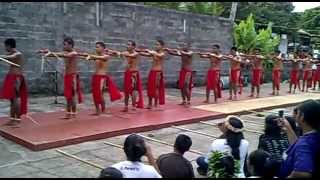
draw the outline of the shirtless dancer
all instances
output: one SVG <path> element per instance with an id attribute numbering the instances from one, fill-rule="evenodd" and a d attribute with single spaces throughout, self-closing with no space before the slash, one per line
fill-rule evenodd
<path id="1" fill-rule="evenodd" d="M 158 108 L 158 101 L 160 105 L 166 104 L 165 103 L 165 87 L 163 71 L 164 57 L 165 59 L 164 42 L 161 40 L 157 40 L 156 45 L 156 49 L 155 51 L 146 49 L 142 50 L 136 50 L 140 53 L 139 54 L 143 56 L 152 57 L 153 61 L 151 70 L 148 77 L 148 83 L 147 87 L 149 103 L 148 104 L 148 109 L 152 109 L 152 101 L 154 98 L 154 106 Z"/>
<path id="2" fill-rule="evenodd" d="M 181 90 L 182 102 L 182 103 L 178 105 L 190 106 L 191 104 L 190 99 L 191 101 L 191 95 L 193 79 L 192 70 L 192 57 L 193 53 L 194 52 L 190 51 L 190 43 L 184 43 L 183 48 L 180 50 L 176 49 L 172 49 L 166 48 L 165 50 L 170 54 L 176 56 L 180 56 L 181 58 L 181 68 L 179 76 L 179 89 Z M 186 101 L 187 98 L 187 103 Z"/>
<path id="3" fill-rule="evenodd" d="M 122 96 L 121 96 L 120 92 L 113 82 L 111 78 L 107 75 L 107 71 L 108 65 L 107 63 L 109 59 L 111 54 L 110 55 L 104 51 L 106 47 L 104 42 L 96 42 L 96 55 L 90 55 L 86 53 L 82 53 L 81 55 L 86 57 L 89 60 L 95 60 L 95 66 L 96 71 L 92 78 L 91 87 L 92 85 L 92 94 L 96 110 L 96 113 L 92 115 L 99 115 L 102 113 L 106 113 L 106 110 L 105 101 L 103 97 L 104 90 L 107 86 L 108 88 L 111 102 L 121 99 Z"/>
<path id="4" fill-rule="evenodd" d="M 230 69 L 230 84 L 229 93 L 230 95 L 229 100 L 232 100 L 232 93 L 233 91 L 234 99 L 237 100 L 237 86 L 239 85 L 240 79 L 240 75 L 241 61 L 242 63 L 240 56 L 237 55 L 237 49 L 236 47 L 232 47 L 230 51 L 230 55 L 226 56 L 222 56 L 230 60 L 231 64 Z"/>
<path id="5" fill-rule="evenodd" d="M 281 56 L 281 52 L 278 50 L 276 50 L 272 57 L 274 64 L 272 71 L 272 82 L 273 90 L 272 95 L 279 95 L 281 79 L 281 73 L 283 69 L 283 60 Z"/>
<path id="6" fill-rule="evenodd" d="M 318 82 L 318 89 L 320 89 L 320 60 L 316 60 L 314 63 L 315 68 L 316 67 L 314 71 L 313 78 L 313 89 L 311 90 L 316 90 L 316 86 Z"/>
<path id="7" fill-rule="evenodd" d="M 294 55 L 294 57 L 290 57 L 292 58 L 288 60 L 291 61 L 292 65 L 290 75 L 290 81 L 288 94 L 289 93 L 293 92 L 291 91 L 292 89 L 292 85 L 294 85 L 293 93 L 295 93 L 295 91 L 298 85 L 299 90 L 300 85 L 299 74 L 299 63 L 302 62 L 298 59 L 297 55 Z"/>
<path id="8" fill-rule="evenodd" d="M 206 101 L 205 99 L 204 103 L 209 103 L 210 91 L 211 90 L 213 90 L 214 96 L 214 102 L 217 103 L 217 99 L 222 97 L 221 96 L 220 77 L 220 70 L 221 66 L 222 56 L 219 51 L 220 50 L 220 46 L 216 44 L 214 45 L 211 53 L 199 53 L 200 57 L 203 58 L 208 58 L 210 61 L 210 67 L 208 71 L 207 71 L 206 90 Z"/>
<path id="9" fill-rule="evenodd" d="M 21 53 L 16 48 L 16 43 L 15 39 L 6 39 L 4 43 L 5 48 L 8 53 L 7 55 L 1 55 L 0 57 L 5 59 L 20 66 L 20 67 L 15 66 L 11 65 L 9 70 L 4 80 L 2 91 L 0 93 L 0 97 L 6 99 L 10 100 L 10 121 L 5 125 L 18 125 L 21 121 L 21 115 L 26 114 L 27 112 L 27 88 L 22 69 L 21 67 L 24 61 Z"/>
<path id="10" fill-rule="evenodd" d="M 259 48 L 256 48 L 254 51 L 254 55 L 248 55 L 249 59 L 252 64 L 252 80 L 251 85 L 252 83 L 251 90 L 251 95 L 248 97 L 254 97 L 254 92 L 256 86 L 257 92 L 257 96 L 255 97 L 259 98 L 260 92 L 261 79 L 263 74 L 263 62 L 264 56 L 260 55 L 261 51 Z"/>
<path id="11" fill-rule="evenodd" d="M 129 40 L 127 46 L 127 51 L 123 52 L 117 52 L 119 56 L 122 56 L 126 58 L 127 62 L 127 67 L 124 76 L 124 85 L 125 103 L 125 107 L 123 111 L 124 112 L 128 112 L 129 108 L 128 109 L 129 103 L 129 99 L 131 95 L 133 109 L 134 111 L 136 107 L 139 108 L 143 108 L 144 106 L 143 93 L 142 83 L 140 78 L 140 74 L 138 68 L 138 61 L 139 55 L 140 54 L 135 51 L 136 45 L 135 41 Z M 137 99 L 137 92 L 138 94 L 138 102 Z"/>
<path id="12" fill-rule="evenodd" d="M 66 99 L 67 102 L 66 113 L 65 119 L 69 119 L 77 117 L 76 116 L 77 108 L 75 96 L 78 95 L 78 102 L 82 104 L 83 98 L 82 100 L 82 95 L 77 65 L 78 63 L 78 54 L 74 49 L 74 42 L 72 38 L 68 37 L 66 37 L 63 42 L 63 52 L 52 52 L 48 50 L 40 50 L 39 53 L 46 53 L 45 57 L 60 57 L 64 58 L 65 65 L 64 86 L 64 95 Z"/>
<path id="13" fill-rule="evenodd" d="M 303 93 L 306 89 L 306 92 L 308 92 L 308 88 L 312 87 L 312 64 L 313 66 L 312 60 L 310 56 L 307 52 L 304 52 L 302 57 L 299 58 L 302 58 L 302 62 L 304 66 L 303 69 L 303 78 L 302 91 Z"/>

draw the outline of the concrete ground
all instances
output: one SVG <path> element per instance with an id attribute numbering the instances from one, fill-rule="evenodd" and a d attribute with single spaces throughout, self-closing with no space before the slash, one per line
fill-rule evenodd
<path id="1" fill-rule="evenodd" d="M 111 165 L 120 161 L 125 160 L 125 155 L 122 149 L 105 144 L 105 142 L 110 142 L 115 144 L 122 145 L 127 135 L 115 137 L 57 148 L 38 152 L 34 152 L 0 136 L 0 177 L 4 177 L 43 178 L 47 177 L 52 178 L 56 177 L 75 178 L 94 178 L 99 175 L 100 169 L 89 165 L 61 154 L 55 150 L 59 149 L 76 156 L 104 167 Z M 166 128 L 142 133 L 141 134 L 170 143 L 174 143 L 175 137 L 180 133 L 189 135 L 193 141 L 192 149 L 205 153 L 207 153 L 209 146 L 214 138 L 198 134 L 172 128 Z M 64 107 L 64 105 L 51 104 L 54 102 L 54 97 L 34 97 L 29 100 L 30 105 L 29 108 L 31 112 L 46 112 L 58 110 Z M 244 115 L 241 117 L 246 121 L 246 129 L 262 132 L 263 128 L 263 118 L 259 117 L 254 114 Z M 200 123 L 196 123 L 180 126 L 178 126 L 217 136 L 220 135 L 218 128 Z M 162 154 L 171 152 L 173 149 L 172 147 L 154 142 L 147 141 L 153 151 L 154 156 L 157 157 Z M 244 132 L 245 137 L 250 143 L 250 152 L 257 148 L 259 134 L 255 132 L 249 132 Z M 188 151 L 185 156 L 192 162 L 196 176 L 201 177 L 196 171 L 196 165 L 194 160 L 200 155 Z M 0 101 L 0 116 L 6 116 L 9 110 L 7 101 Z M 178 89 L 168 89 L 169 98 L 176 99 L 180 95 Z M 92 107 L 92 101 L 86 101 L 82 108 Z M 286 113 L 290 113 L 293 107 L 284 108 Z M 203 93 L 193 93 L 194 96 L 199 96 L 204 97 Z M 204 90 L 203 88 L 195 88 L 196 92 L 200 92 Z M 64 103 L 63 97 L 59 97 L 58 100 Z M 266 84 L 264 88 L 270 88 L 270 84 Z M 270 111 L 277 113 L 279 109 L 275 109 Z M 90 93 L 86 99 L 91 99 Z M 253 123 L 248 121 L 255 121 Z"/>

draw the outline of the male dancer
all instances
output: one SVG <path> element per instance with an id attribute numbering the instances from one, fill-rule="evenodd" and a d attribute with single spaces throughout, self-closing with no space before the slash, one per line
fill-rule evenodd
<path id="1" fill-rule="evenodd" d="M 300 60 L 298 60 L 298 58 L 296 54 L 294 54 L 294 55 L 290 60 L 292 64 L 290 75 L 290 79 L 289 90 L 288 94 L 289 93 L 293 92 L 290 90 L 292 90 L 292 85 L 294 85 L 294 88 L 293 93 L 295 93 L 295 91 L 298 84 L 298 88 L 300 87 L 299 76 L 299 66 Z"/>
<path id="2" fill-rule="evenodd" d="M 65 65 L 64 86 L 64 95 L 66 99 L 67 102 L 66 113 L 65 119 L 69 119 L 77 117 L 76 116 L 77 107 L 75 97 L 77 93 L 78 97 L 78 102 L 82 104 L 83 98 L 82 100 L 82 95 L 77 65 L 78 63 L 78 54 L 74 49 L 74 42 L 72 38 L 68 37 L 66 37 L 63 41 L 63 52 L 52 52 L 48 50 L 40 50 L 39 53 L 46 53 L 44 57 L 56 57 L 60 58 L 60 57 L 64 58 Z"/>
<path id="3" fill-rule="evenodd" d="M 87 60 L 95 60 L 96 67 L 96 71 L 94 75 L 92 77 L 92 93 L 95 106 L 96 110 L 96 113 L 92 115 L 99 115 L 102 113 L 106 113 L 106 109 L 105 102 L 103 96 L 104 90 L 107 86 L 109 93 L 111 102 L 118 100 L 122 97 L 120 92 L 110 77 L 111 76 L 108 76 L 106 70 L 107 72 L 108 65 L 107 63 L 110 57 L 109 55 L 113 54 L 114 53 L 107 54 L 105 51 L 106 48 L 105 43 L 101 42 L 96 42 L 96 55 L 90 55 L 86 53 L 82 53 L 81 55 L 87 57 Z"/>
<path id="4" fill-rule="evenodd" d="M 302 92 L 304 92 L 306 88 L 306 92 L 308 92 L 308 88 L 312 87 L 312 60 L 310 56 L 307 52 L 303 52 L 302 56 L 299 57 L 302 58 L 302 62 L 304 66 L 303 69 L 303 81 Z"/>
<path id="5" fill-rule="evenodd" d="M 272 59 L 274 63 L 272 71 L 272 86 L 273 88 L 272 95 L 279 95 L 281 79 L 281 73 L 283 69 L 283 60 L 281 56 L 281 52 L 278 50 L 276 50 L 273 55 L 272 58 Z"/>
<path id="6" fill-rule="evenodd" d="M 222 57 L 225 57 L 230 60 L 231 63 L 230 68 L 230 84 L 229 93 L 230 95 L 229 100 L 233 100 L 232 95 L 232 93 L 233 91 L 234 99 L 237 100 L 237 86 L 239 85 L 240 77 L 240 73 L 241 61 L 242 63 L 240 56 L 237 55 L 237 49 L 236 47 L 232 47 L 230 51 L 230 55 L 224 56 Z"/>
<path id="7" fill-rule="evenodd" d="M 160 105 L 166 104 L 165 103 L 165 87 L 163 71 L 164 57 L 165 59 L 164 42 L 161 40 L 157 40 L 156 45 L 155 51 L 146 49 L 142 50 L 135 50 L 138 51 L 140 55 L 150 57 L 152 57 L 153 60 L 152 67 L 149 74 L 148 79 L 147 91 L 149 101 L 147 109 L 152 109 L 152 101 L 154 98 L 154 106 L 158 108 L 158 101 Z"/>
<path id="8" fill-rule="evenodd" d="M 251 95 L 248 97 L 254 97 L 254 91 L 256 86 L 257 92 L 257 96 L 255 97 L 259 98 L 260 90 L 261 81 L 263 70 L 263 62 L 264 56 L 260 55 L 261 51 L 259 48 L 255 48 L 254 53 L 254 55 L 244 55 L 246 56 L 250 59 L 249 60 L 252 64 L 253 65 L 252 70 L 252 78 L 251 85 L 252 83 L 251 90 Z"/>
<path id="9" fill-rule="evenodd" d="M 3 88 L 1 93 L 0 91 L 0 97 L 6 99 L 10 100 L 10 121 L 6 125 L 18 125 L 21 121 L 21 115 L 26 114 L 27 112 L 27 100 L 28 96 L 27 92 L 27 88 L 24 76 L 23 77 L 23 72 L 21 67 L 24 61 L 21 53 L 16 48 L 16 43 L 15 39 L 7 39 L 4 41 L 5 49 L 8 53 L 7 55 L 1 55 L 0 57 L 20 66 L 11 65 L 7 74 L 4 80 Z"/>
<path id="10" fill-rule="evenodd" d="M 315 68 L 316 67 L 314 72 L 313 75 L 313 89 L 311 90 L 316 90 L 316 85 L 318 81 L 318 89 L 320 89 L 320 60 L 317 60 L 314 64 Z"/>
<path id="11" fill-rule="evenodd" d="M 193 81 L 192 68 L 192 57 L 193 53 L 194 52 L 190 51 L 190 43 L 184 43 L 184 44 L 181 50 L 176 49 L 172 49 L 166 48 L 165 50 L 170 54 L 176 56 L 180 56 L 181 58 L 181 68 L 179 76 L 179 89 L 181 90 L 182 102 L 182 103 L 178 105 L 190 106 L 191 104 L 190 99 L 191 101 L 191 94 Z M 187 103 L 186 101 L 187 98 Z"/>
<path id="12" fill-rule="evenodd" d="M 204 103 L 209 103 L 210 91 L 211 90 L 213 90 L 214 96 L 214 102 L 217 103 L 217 99 L 222 97 L 221 96 L 220 76 L 220 72 L 222 57 L 224 57 L 220 54 L 219 49 L 220 51 L 220 46 L 216 44 L 212 46 L 212 53 L 199 53 L 200 57 L 203 58 L 209 58 L 210 62 L 210 67 L 207 72 L 206 89 L 206 101 L 205 99 Z"/>
<path id="13" fill-rule="evenodd" d="M 134 111 L 136 107 L 139 108 L 143 108 L 144 106 L 143 93 L 142 83 L 140 78 L 140 74 L 138 68 L 138 61 L 139 55 L 140 54 L 135 51 L 136 47 L 136 45 L 135 41 L 129 40 L 127 46 L 127 51 L 123 52 L 117 52 L 119 56 L 122 56 L 126 58 L 127 62 L 127 67 L 124 76 L 124 85 L 125 103 L 125 107 L 123 111 L 124 112 L 128 112 L 129 108 L 128 109 L 129 103 L 129 99 L 131 95 L 133 109 Z M 138 94 L 138 101 L 136 100 L 137 98 L 137 92 Z"/>

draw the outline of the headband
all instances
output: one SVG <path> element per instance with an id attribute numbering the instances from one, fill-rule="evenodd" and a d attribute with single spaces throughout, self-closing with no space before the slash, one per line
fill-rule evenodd
<path id="1" fill-rule="evenodd" d="M 225 124 L 225 127 L 229 130 L 235 133 L 243 132 L 244 128 L 244 124 L 243 122 L 239 117 L 230 115 L 231 116 L 227 116 Z M 231 125 L 229 121 L 230 121 L 231 118 L 235 118 L 237 119 L 242 123 L 243 127 L 241 128 L 236 128 Z"/>

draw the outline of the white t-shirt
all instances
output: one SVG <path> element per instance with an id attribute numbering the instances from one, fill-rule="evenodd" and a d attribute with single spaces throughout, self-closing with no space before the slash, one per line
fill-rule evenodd
<path id="1" fill-rule="evenodd" d="M 161 178 L 161 175 L 157 172 L 153 166 L 142 164 L 144 163 L 138 162 L 124 161 L 113 165 L 111 166 L 117 169 L 122 173 L 124 178 Z"/>
<path id="2" fill-rule="evenodd" d="M 244 172 L 244 168 L 245 158 L 248 153 L 249 143 L 247 140 L 243 139 L 242 139 L 239 147 L 240 155 L 240 172 L 239 177 L 245 177 Z M 231 155 L 232 155 L 231 152 L 232 151 L 231 148 L 227 143 L 226 139 L 218 139 L 214 140 L 210 147 L 209 152 L 216 151 L 222 152 L 226 152 Z"/>

